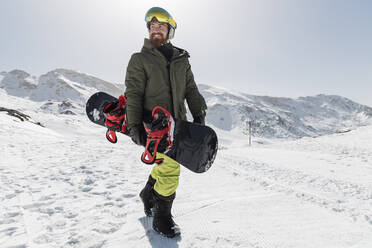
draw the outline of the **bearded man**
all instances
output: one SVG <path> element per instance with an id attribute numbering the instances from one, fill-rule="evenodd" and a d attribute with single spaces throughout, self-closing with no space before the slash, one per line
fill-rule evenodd
<path id="1" fill-rule="evenodd" d="M 161 106 L 171 113 L 174 118 L 186 120 L 185 99 L 195 122 L 204 125 L 206 104 L 196 85 L 189 61 L 189 53 L 183 49 L 174 46 L 168 41 L 174 37 L 177 24 L 167 11 L 158 7 L 153 7 L 146 14 L 145 19 L 149 34 L 149 39 L 145 38 L 143 47 L 141 51 L 132 55 L 127 68 L 125 83 L 126 87 L 125 94 L 127 98 L 126 109 L 128 129 L 133 142 L 144 147 L 146 143 L 146 132 L 143 126 L 143 121 L 151 118 L 152 109 L 157 106 Z M 171 210 L 179 182 L 180 166 L 176 161 L 164 154 L 158 152 L 156 158 L 162 159 L 161 163 L 155 164 L 145 186 L 140 193 L 140 197 L 144 205 L 145 214 L 153 217 L 153 229 L 167 237 L 174 237 L 180 234 L 179 228 L 172 218 Z"/>

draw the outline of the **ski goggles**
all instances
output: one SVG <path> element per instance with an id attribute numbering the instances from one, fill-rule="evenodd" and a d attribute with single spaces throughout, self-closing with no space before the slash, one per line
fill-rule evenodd
<path id="1" fill-rule="evenodd" d="M 145 19 L 146 23 L 148 23 L 152 21 L 155 17 L 157 21 L 163 23 L 167 23 L 171 25 L 174 29 L 178 26 L 177 25 L 175 21 L 169 13 L 165 10 L 161 8 L 156 7 L 152 7 L 146 14 Z"/>

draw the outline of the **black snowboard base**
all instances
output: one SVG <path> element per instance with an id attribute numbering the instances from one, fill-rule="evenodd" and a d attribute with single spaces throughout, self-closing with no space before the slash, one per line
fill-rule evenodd
<path id="1" fill-rule="evenodd" d="M 88 100 L 86 104 L 86 112 L 89 119 L 94 123 L 103 126 L 105 126 L 105 117 L 103 113 L 102 106 L 103 106 L 105 102 L 113 102 L 118 100 L 118 99 L 104 92 L 98 92 L 94 94 L 88 99 Z"/>

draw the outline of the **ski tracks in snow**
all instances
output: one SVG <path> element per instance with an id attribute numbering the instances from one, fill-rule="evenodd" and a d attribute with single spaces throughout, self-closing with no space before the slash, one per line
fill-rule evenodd
<path id="1" fill-rule="evenodd" d="M 129 139 L 120 135 L 118 144 L 112 145 L 105 140 L 103 128 L 90 127 L 84 135 L 62 136 L 32 124 L 23 129 L 16 123 L 14 127 L 4 124 L 0 130 L 0 247 L 36 248 L 43 247 L 64 247 L 114 248 L 118 247 L 165 248 L 230 247 L 243 248 L 299 247 L 303 248 L 324 247 L 371 247 L 371 186 L 368 180 L 370 149 L 360 150 L 356 147 L 331 147 L 332 143 L 302 143 L 290 142 L 272 146 L 244 147 L 236 148 L 224 145 L 225 149 L 219 151 L 214 166 L 205 174 L 195 174 L 182 167 L 177 197 L 172 212 L 181 229 L 181 237 L 177 239 L 167 239 L 156 234 L 151 227 L 151 218 L 144 217 L 143 207 L 137 194 L 144 185 L 152 167 L 140 163 L 141 149 L 131 143 Z M 83 129 L 87 123 L 78 127 Z"/>
<path id="2" fill-rule="evenodd" d="M 371 245 L 372 241 L 368 233 L 372 233 L 372 188 L 369 164 L 371 149 L 359 150 L 357 148 L 341 146 L 339 142 L 321 144 L 322 140 L 308 142 L 298 141 L 266 146 L 238 149 L 234 154 L 228 151 L 221 151 L 219 158 L 224 162 L 220 164 L 232 173 L 249 181 L 270 192 L 276 192 L 282 194 L 282 199 L 295 199 L 294 204 L 299 205 L 298 209 L 310 207 L 316 209 L 308 212 L 313 214 L 317 212 L 325 214 L 323 224 L 319 222 L 319 228 L 331 219 L 338 222 L 338 232 L 345 232 L 344 239 L 337 247 L 366 247 Z M 244 159 L 238 154 L 245 154 L 248 159 Z M 323 148 L 318 150 L 310 145 Z M 331 216 L 339 216 L 338 220 Z M 322 213 L 322 209 L 329 213 Z M 299 211 L 293 209 L 292 212 Z M 279 243 L 278 247 L 283 247 Z"/>
<path id="3" fill-rule="evenodd" d="M 337 213 L 345 213 L 354 220 L 365 221 L 372 226 L 372 190 L 363 186 L 349 182 L 326 177 L 319 175 L 310 175 L 300 171 L 274 167 L 266 163 L 253 160 L 244 161 L 227 155 L 223 158 L 231 165 L 226 167 L 241 174 L 246 175 L 246 178 L 256 183 L 260 184 L 263 188 L 292 195 L 301 200 L 312 203 Z"/>
<path id="4" fill-rule="evenodd" d="M 126 217 L 138 203 L 138 184 L 142 185 L 147 177 L 133 176 L 140 173 L 128 162 L 135 160 L 128 144 L 112 146 L 103 139 L 86 139 L 79 137 L 51 137 L 41 134 L 37 136 L 41 139 L 34 139 L 35 134 L 28 140 L 23 139 L 28 135 L 21 132 L 13 132 L 4 146 L 0 147 L 5 152 L 0 163 L 1 181 L 0 188 L 1 192 L 0 199 L 0 247 L 103 247 L 107 241 L 106 236 L 119 230 L 126 221 Z"/>

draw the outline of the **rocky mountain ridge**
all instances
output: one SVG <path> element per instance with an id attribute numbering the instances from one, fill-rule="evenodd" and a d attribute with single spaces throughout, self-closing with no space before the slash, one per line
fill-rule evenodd
<path id="1" fill-rule="evenodd" d="M 341 96 L 320 94 L 316 96 L 299 97 L 295 99 L 289 98 L 251 95 L 199 83 L 199 90 L 206 100 L 208 106 L 207 119 L 207 124 L 226 131 L 236 130 L 244 134 L 248 134 L 250 124 L 252 127 L 253 135 L 258 137 L 273 138 L 289 138 L 310 137 L 347 131 L 362 126 L 371 124 L 372 108 L 359 104 Z M 85 102 L 92 93 L 99 91 L 104 91 L 116 96 L 124 92 L 124 85 L 113 84 L 93 76 L 67 69 L 56 69 L 38 77 L 21 70 L 16 70 L 0 73 L 0 87 L 9 95 L 28 99 L 39 104 L 39 110 L 53 114 L 84 115 Z"/>

